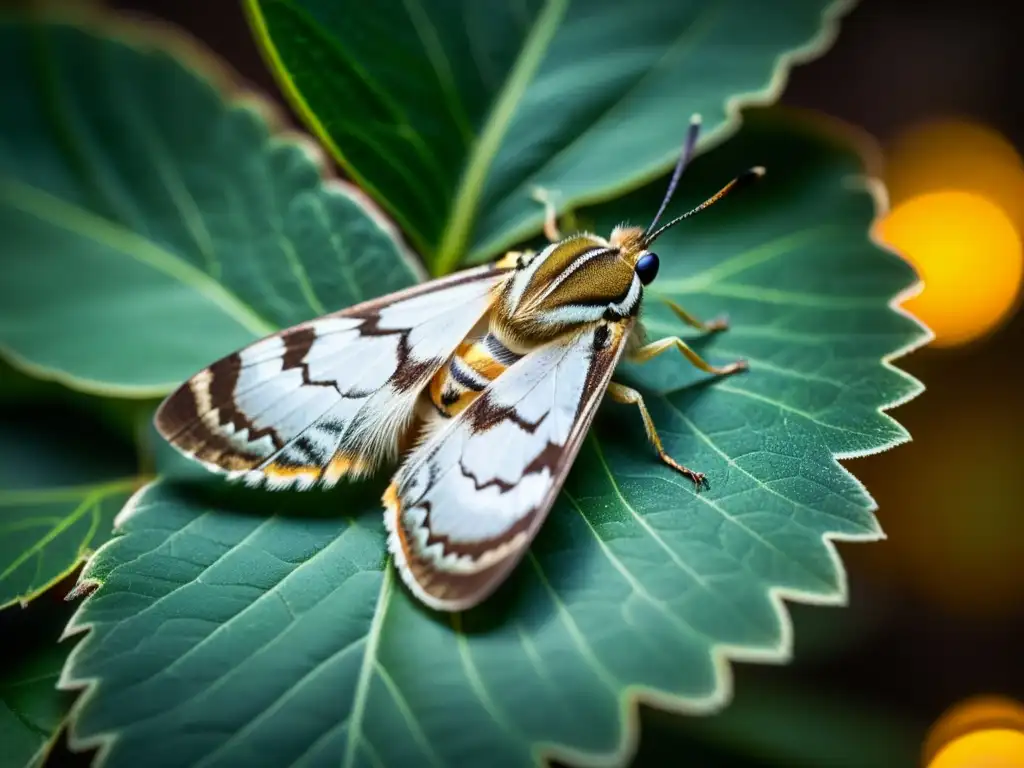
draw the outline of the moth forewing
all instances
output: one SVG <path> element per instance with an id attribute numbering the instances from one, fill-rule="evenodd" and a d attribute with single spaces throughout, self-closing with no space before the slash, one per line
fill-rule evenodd
<path id="1" fill-rule="evenodd" d="M 397 457 L 398 448 L 413 420 L 419 394 L 461 341 L 489 310 L 508 265 L 498 264 L 473 269 L 374 299 L 275 333 L 225 357 L 193 376 L 163 402 L 154 418 L 158 432 L 180 452 L 215 471 L 271 488 L 332 486 L 345 476 L 354 478 L 371 472 L 383 461 Z"/>
<path id="2" fill-rule="evenodd" d="M 422 602 L 439 611 L 465 610 L 481 602 L 500 585 L 523 556 L 550 510 L 587 432 L 625 346 L 633 320 L 593 324 L 570 338 L 560 339 L 531 351 L 494 380 L 471 404 L 416 449 L 402 465 L 383 497 L 389 548 L 404 582 Z"/>

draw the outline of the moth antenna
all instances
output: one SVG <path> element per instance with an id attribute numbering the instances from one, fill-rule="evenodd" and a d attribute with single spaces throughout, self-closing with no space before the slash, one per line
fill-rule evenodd
<path id="1" fill-rule="evenodd" d="M 644 238 L 645 246 L 651 243 L 663 232 L 678 223 L 702 211 L 720 200 L 728 194 L 738 189 L 745 187 L 765 175 L 765 168 L 761 166 L 755 166 L 741 174 L 712 196 L 694 208 L 668 222 L 652 233 L 646 234 Z"/>
<path id="2" fill-rule="evenodd" d="M 702 120 L 701 116 L 695 113 L 691 118 L 689 128 L 683 146 L 682 152 L 676 164 L 668 187 L 658 212 L 644 234 L 645 239 L 649 237 L 649 233 L 655 228 L 673 196 L 681 176 L 684 170 L 692 158 L 701 126 Z"/>

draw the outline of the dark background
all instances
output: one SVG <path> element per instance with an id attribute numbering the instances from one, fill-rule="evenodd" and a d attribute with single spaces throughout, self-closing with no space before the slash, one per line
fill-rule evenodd
<path id="1" fill-rule="evenodd" d="M 1024 623 L 1024 575 L 1018 574 L 1024 553 L 1022 438 L 1024 422 L 1021 405 L 1024 313 L 1020 313 L 988 338 L 957 349 L 925 349 L 898 363 L 929 386 L 927 393 L 893 413 L 916 438 L 893 452 L 846 463 L 870 489 L 880 505 L 879 517 L 890 538 L 880 543 L 838 546 L 849 568 L 850 607 L 842 609 L 795 606 L 795 661 L 783 667 L 735 666 L 736 701 L 722 716 L 681 720 L 646 711 L 637 765 L 751 766 L 788 765 L 803 744 L 829 738 L 842 765 L 857 765 L 858 749 L 864 747 L 865 768 L 874 766 L 867 755 L 891 743 L 890 757 L 916 766 L 927 729 L 948 707 L 974 694 L 1002 694 L 1024 701 L 1024 665 L 1020 660 Z M 781 102 L 822 111 L 866 129 L 885 147 L 906 127 L 934 117 L 965 117 L 988 125 L 1024 151 L 1024 109 L 1020 103 L 1024 56 L 1016 4 L 1007 0 L 865 0 L 844 18 L 836 45 L 822 57 L 793 69 Z M 236 3 L 193 0 L 134 0 L 110 5 L 144 12 L 187 28 L 230 63 L 249 82 L 281 101 Z M 979 270 L 985 267 L 984 254 L 974 254 Z"/>

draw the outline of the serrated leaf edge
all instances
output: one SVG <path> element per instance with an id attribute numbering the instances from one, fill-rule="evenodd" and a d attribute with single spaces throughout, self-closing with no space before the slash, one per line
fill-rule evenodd
<path id="1" fill-rule="evenodd" d="M 599 768 L 624 765 L 636 752 L 640 735 L 639 705 L 643 704 L 680 715 L 709 715 L 721 710 L 732 699 L 733 685 L 732 662 L 786 663 L 791 659 L 793 646 L 793 627 L 786 601 L 821 606 L 843 606 L 848 598 L 847 575 L 835 542 L 863 542 L 884 539 L 885 533 L 880 529 L 874 532 L 847 534 L 824 532 L 820 539 L 837 574 L 838 588 L 830 592 L 795 590 L 783 587 L 768 587 L 767 596 L 779 621 L 780 632 L 777 643 L 769 648 L 717 643 L 710 648 L 716 683 L 714 691 L 704 698 L 682 697 L 646 686 L 625 686 L 619 697 L 622 731 L 618 747 L 611 752 L 597 753 L 579 750 L 560 744 L 537 742 L 532 752 L 537 763 L 550 765 L 551 759 L 577 765 Z M 74 728 L 80 708 L 86 706 L 100 678 L 76 678 L 73 673 L 77 652 L 88 642 L 87 638 L 73 649 L 61 673 L 57 688 L 64 690 L 84 690 L 74 704 L 67 719 L 70 743 L 77 748 L 98 749 L 96 766 L 101 766 L 118 736 L 116 731 L 83 738 L 76 735 Z M 881 358 L 881 364 L 904 379 L 909 385 L 906 393 L 876 408 L 877 413 L 882 414 L 911 400 L 925 389 L 922 383 L 893 364 L 895 360 L 928 343 L 935 336 L 926 326 L 900 305 L 921 291 L 922 283 L 917 281 L 898 293 L 888 303 L 889 309 L 911 320 L 920 331 L 918 336 L 900 348 Z M 868 455 L 892 448 L 904 441 L 893 439 L 873 449 L 833 454 L 833 462 L 856 483 L 875 512 L 877 504 L 864 485 L 840 461 Z M 875 220 L 886 212 L 888 205 L 884 184 L 867 174 L 858 174 L 849 181 L 863 187 L 875 202 Z M 850 127 L 836 121 L 828 121 L 858 147 L 867 166 L 876 154 L 873 142 Z M 83 570 L 77 590 L 100 585 L 102 580 L 94 576 L 92 568 L 98 557 L 116 538 L 103 545 L 90 559 Z M 138 510 L 138 502 L 152 482 L 135 493 L 114 520 L 115 532 Z M 80 615 L 89 598 L 85 599 L 65 629 L 61 640 L 92 629 L 92 622 L 80 622 Z M 896 258 L 902 257 L 878 239 L 873 228 L 868 238 L 876 247 Z"/>
<path id="2" fill-rule="evenodd" d="M 838 35 L 840 21 L 860 0 L 835 0 L 822 10 L 820 27 L 817 33 L 802 45 L 779 54 L 776 58 L 767 84 L 754 90 L 732 95 L 725 100 L 725 121 L 701 136 L 697 151 L 699 155 L 717 146 L 732 136 L 741 127 L 743 107 L 773 104 L 778 99 L 793 67 L 817 58 L 830 47 Z M 245 12 L 260 52 L 279 87 L 293 109 L 344 170 L 386 208 L 384 197 L 348 160 L 298 89 L 281 60 L 277 47 L 273 42 L 260 7 L 261 0 L 244 0 Z M 662 177 L 676 163 L 678 152 L 674 147 L 664 158 L 645 172 L 620 185 L 589 195 L 584 194 L 559 200 L 561 209 L 575 209 L 616 199 Z M 543 222 L 543 213 L 539 205 L 537 214 L 501 237 L 482 244 L 462 256 L 461 261 L 467 264 L 480 263 L 539 233 Z M 446 259 L 439 265 L 449 272 L 456 264 L 446 255 L 452 249 L 442 240 L 436 249 Z M 431 250 L 421 238 L 406 225 L 407 233 L 425 255 Z M 444 228 L 446 240 L 455 215 L 454 210 Z M 541 13 L 547 13 L 554 3 L 548 2 Z M 550 11 L 557 25 L 558 8 Z M 397 220 L 402 221 L 401 212 L 391 211 Z M 534 32 L 539 22 L 534 21 Z M 465 183 L 460 180 L 460 191 Z"/>
<path id="3" fill-rule="evenodd" d="M 703 698 L 681 697 L 646 686 L 626 686 L 620 697 L 620 712 L 624 726 L 618 747 L 613 752 L 597 753 L 578 750 L 559 744 L 538 744 L 533 751 L 538 763 L 550 766 L 550 759 L 590 768 L 620 768 L 636 754 L 640 736 L 639 704 L 644 704 L 670 713 L 684 715 L 709 715 L 720 711 L 732 699 L 733 685 L 732 662 L 747 662 L 785 664 L 791 660 L 793 647 L 793 624 L 786 602 L 837 607 L 845 605 L 848 598 L 847 572 L 836 547 L 836 542 L 866 542 L 886 539 L 881 527 L 876 532 L 850 533 L 824 532 L 820 538 L 837 573 L 838 586 L 836 591 L 825 593 L 769 586 L 767 596 L 780 623 L 779 641 L 771 648 L 726 644 L 713 645 L 710 649 L 716 681 L 714 692 Z M 909 385 L 905 393 L 877 407 L 875 411 L 900 427 L 906 438 L 887 441 L 872 449 L 833 453 L 833 463 L 855 483 L 870 505 L 869 512 L 878 511 L 877 503 L 864 484 L 841 462 L 883 452 L 908 441 L 910 436 L 888 412 L 912 400 L 924 391 L 924 384 L 895 365 L 894 361 L 924 346 L 934 339 L 934 332 L 901 304 L 921 292 L 924 284 L 918 279 L 888 301 L 889 309 L 911 321 L 920 333 L 906 344 L 881 358 L 881 366 L 895 373 Z M 883 182 L 875 175 L 880 167 L 880 153 L 871 138 L 851 125 L 809 112 L 833 134 L 841 134 L 858 152 L 869 172 L 852 176 L 849 181 L 867 191 L 875 205 L 875 222 L 889 210 L 887 191 Z M 877 248 L 895 258 L 904 259 L 898 252 L 880 240 L 872 224 L 868 239 Z"/>
<path id="4" fill-rule="evenodd" d="M 748 107 L 768 106 L 776 102 L 784 89 L 793 67 L 813 60 L 827 51 L 837 38 L 841 21 L 861 0 L 835 0 L 821 12 L 821 25 L 817 33 L 802 45 L 777 55 L 767 85 L 753 90 L 732 95 L 725 100 L 725 119 L 713 129 L 702 132 L 695 151 L 695 156 L 701 155 L 727 141 L 742 127 L 742 110 Z M 678 148 L 673 147 L 659 163 L 621 185 L 590 195 L 583 194 L 559 199 L 559 210 L 574 210 L 611 201 L 660 179 L 672 168 L 678 159 Z M 518 227 L 511 230 L 502 238 L 483 243 L 465 256 L 463 260 L 468 264 L 477 264 L 539 233 L 543 224 L 543 210 L 539 205 L 537 213 Z"/>
<path id="5" fill-rule="evenodd" d="M 636 752 L 640 735 L 639 705 L 643 704 L 681 715 L 708 715 L 721 710 L 732 697 L 733 685 L 732 662 L 786 663 L 792 657 L 793 627 L 786 601 L 823 606 L 840 606 L 846 603 L 848 589 L 846 571 L 835 545 L 839 542 L 873 541 L 885 538 L 883 531 L 855 534 L 823 533 L 821 540 L 837 573 L 839 587 L 831 592 L 816 592 L 769 586 L 767 596 L 779 620 L 779 641 L 770 648 L 725 644 L 713 645 L 710 649 L 716 682 L 714 692 L 703 698 L 681 697 L 645 686 L 626 686 L 619 697 L 622 734 L 618 747 L 612 752 L 595 753 L 578 750 L 560 744 L 536 743 L 533 752 L 537 763 L 550 765 L 551 758 L 572 764 L 599 767 L 624 765 Z M 97 749 L 96 765 L 101 767 L 118 737 L 117 730 L 83 738 L 74 733 L 79 711 L 87 705 L 101 678 L 76 677 L 73 672 L 78 652 L 90 641 L 86 638 L 73 648 L 61 672 L 57 687 L 62 690 L 81 691 L 66 719 L 70 742 L 75 749 Z M 933 336 L 928 329 L 898 305 L 921 289 L 919 281 L 898 294 L 889 303 L 890 308 L 914 321 L 921 330 L 920 337 L 881 359 L 884 365 L 897 372 L 912 385 L 906 394 L 877 408 L 877 412 L 883 413 L 908 401 L 924 390 L 918 380 L 892 365 L 892 361 L 927 343 Z M 96 550 L 85 566 L 74 592 L 89 591 L 103 582 L 92 570 L 104 550 L 116 541 L 116 536 Z M 155 481 L 137 490 L 114 520 L 115 533 L 138 511 L 140 498 L 154 485 Z M 91 630 L 93 623 L 81 621 L 81 613 L 91 597 L 86 597 L 63 632 L 60 641 Z M 871 503 L 872 510 L 877 509 L 876 503 L 859 480 L 839 463 L 840 459 L 866 455 L 877 451 L 862 452 L 834 457 L 835 464 L 855 481 Z M 884 187 L 876 183 L 869 183 L 876 205 L 884 204 Z M 876 450 L 880 451 L 896 446 L 900 441 L 891 441 Z M 378 603 L 374 620 L 384 612 Z"/>

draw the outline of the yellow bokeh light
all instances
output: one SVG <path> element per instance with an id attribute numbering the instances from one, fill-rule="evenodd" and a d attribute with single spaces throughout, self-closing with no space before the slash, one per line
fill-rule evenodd
<path id="1" fill-rule="evenodd" d="M 972 697 L 953 706 L 942 715 L 933 726 L 924 745 L 923 757 L 926 768 L 1024 768 L 1024 708 L 1017 702 L 1002 696 L 982 695 Z"/>
<path id="2" fill-rule="evenodd" d="M 973 732 L 957 739 L 943 748 L 928 765 L 928 768 L 1024 768 L 1024 734 L 1019 731 L 1007 729 L 992 729 Z"/>
<path id="3" fill-rule="evenodd" d="M 891 202 L 895 205 L 920 194 L 947 189 L 975 192 L 996 203 L 1006 211 L 1019 230 L 1024 230 L 1024 160 L 1009 141 L 991 127 L 953 118 L 945 118 L 914 126 L 900 135 L 887 147 L 885 179 Z"/>
<path id="4" fill-rule="evenodd" d="M 936 333 L 936 346 L 954 346 L 973 340 L 992 330 L 1014 310 L 1024 268 L 1021 238 L 1013 222 L 1001 207 L 978 194 L 960 191 L 946 190 L 918 195 L 898 205 L 878 223 L 876 233 L 880 239 L 898 251 L 915 266 L 924 284 L 924 290 L 903 305 Z"/>

